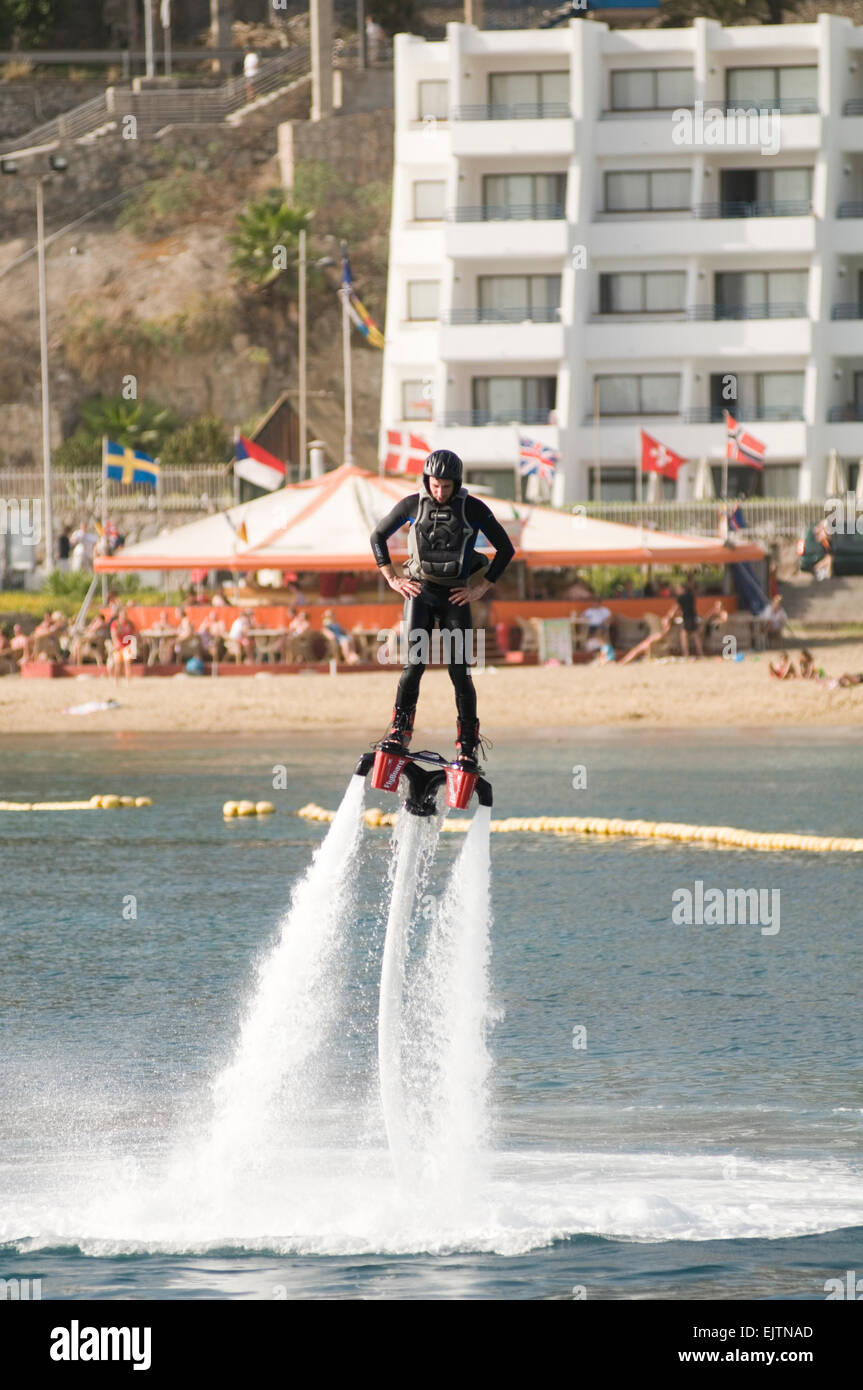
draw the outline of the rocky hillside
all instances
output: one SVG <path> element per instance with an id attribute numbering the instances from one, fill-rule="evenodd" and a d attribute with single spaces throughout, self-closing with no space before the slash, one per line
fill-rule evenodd
<path id="1" fill-rule="evenodd" d="M 121 394 L 126 377 L 135 377 L 138 397 L 175 410 L 184 420 L 211 414 L 248 430 L 283 390 L 296 393 L 297 296 L 285 283 L 257 289 L 240 281 L 231 266 L 230 235 L 241 207 L 281 183 L 276 153 L 278 121 L 307 115 L 307 87 L 239 127 L 178 128 L 161 139 L 121 140 L 116 132 L 68 149 L 69 170 L 46 184 L 46 228 L 49 234 L 89 213 L 95 214 L 54 241 L 48 250 L 48 315 L 55 444 L 75 431 L 86 398 Z M 40 458 L 38 320 L 35 257 L 18 261 L 34 243 L 33 182 L 23 174 L 4 180 L 4 202 L 0 217 L 0 283 L 4 332 L 0 337 L 0 466 L 26 466 Z M 389 202 L 388 183 L 356 186 L 323 157 L 302 167 L 295 196 L 314 209 L 309 258 L 336 255 L 338 238 L 348 238 L 359 293 L 378 322 L 384 316 Z M 343 427 L 340 322 L 337 269 L 319 270 L 309 283 L 310 425 L 337 458 Z M 353 360 L 358 461 L 375 467 L 381 355 L 355 335 Z M 368 118 L 344 115 L 333 135 L 341 151 L 351 143 L 351 122 Z"/>

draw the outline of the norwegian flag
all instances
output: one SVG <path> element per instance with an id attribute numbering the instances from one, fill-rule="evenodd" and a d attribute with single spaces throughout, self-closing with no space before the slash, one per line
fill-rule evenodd
<path id="1" fill-rule="evenodd" d="M 387 430 L 387 443 L 388 451 L 384 460 L 384 474 L 421 475 L 426 456 L 431 452 L 430 447 L 421 436 L 394 430 Z"/>
<path id="2" fill-rule="evenodd" d="M 560 458 L 559 453 L 550 446 L 522 437 L 519 442 L 519 464 L 521 477 L 536 474 L 543 481 L 552 483 L 555 470 Z"/>
<path id="3" fill-rule="evenodd" d="M 656 473 L 675 481 L 680 468 L 687 460 L 641 430 L 641 472 L 646 473 Z"/>
<path id="4" fill-rule="evenodd" d="M 766 451 L 766 445 L 747 432 L 743 426 L 738 424 L 728 411 L 724 411 L 727 430 L 727 461 L 761 469 Z"/>

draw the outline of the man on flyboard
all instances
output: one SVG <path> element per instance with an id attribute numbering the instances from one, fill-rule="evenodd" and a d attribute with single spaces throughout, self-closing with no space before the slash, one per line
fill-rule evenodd
<path id="1" fill-rule="evenodd" d="M 412 733 L 420 683 L 426 665 L 416 652 L 415 634 L 425 632 L 429 640 L 437 618 L 442 631 L 462 632 L 461 640 L 449 639 L 449 672 L 455 691 L 457 710 L 457 757 L 464 768 L 475 770 L 479 733 L 475 689 L 466 659 L 470 653 L 470 603 L 481 598 L 502 573 L 514 555 L 514 545 L 487 505 L 462 487 L 463 466 L 460 458 L 449 450 L 435 450 L 425 459 L 420 491 L 405 496 L 371 533 L 371 544 L 378 565 L 389 586 L 405 597 L 404 622 L 408 653 L 398 687 L 391 725 L 382 745 L 393 752 L 406 751 Z M 408 545 L 409 555 L 405 577 L 397 576 L 390 561 L 387 539 L 407 522 L 411 523 Z M 492 562 L 474 552 L 480 531 L 496 550 Z"/>

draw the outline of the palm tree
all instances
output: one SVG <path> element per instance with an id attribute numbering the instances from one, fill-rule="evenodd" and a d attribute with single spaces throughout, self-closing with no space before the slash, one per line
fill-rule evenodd
<path id="1" fill-rule="evenodd" d="M 295 207 L 286 200 L 281 190 L 272 188 L 262 197 L 247 204 L 236 217 L 236 231 L 227 238 L 235 249 L 231 263 L 243 279 L 255 287 L 262 288 L 274 282 L 282 275 L 287 274 L 287 286 L 293 291 L 297 283 L 298 243 L 299 232 L 307 228 L 311 214 L 308 210 Z"/>
<path id="2" fill-rule="evenodd" d="M 127 400 L 120 396 L 110 398 L 98 397 L 84 403 L 81 408 L 81 415 L 86 429 L 95 437 L 106 435 L 113 441 L 127 447 L 140 449 L 151 454 L 158 453 L 167 437 L 177 429 L 180 422 L 174 412 L 149 401 Z"/>

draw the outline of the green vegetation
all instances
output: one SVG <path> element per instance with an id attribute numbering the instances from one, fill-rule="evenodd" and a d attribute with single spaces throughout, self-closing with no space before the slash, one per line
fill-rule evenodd
<path id="1" fill-rule="evenodd" d="M 101 463 L 103 434 L 117 443 L 159 456 L 163 464 L 175 467 L 203 463 L 218 463 L 228 458 L 231 448 L 231 436 L 225 422 L 215 417 L 202 416 L 182 424 L 173 412 L 156 403 L 127 401 L 121 397 L 103 398 L 99 397 L 84 403 L 81 409 L 82 425 L 53 451 L 53 462 L 58 468 L 73 469 L 98 468 Z"/>
<path id="2" fill-rule="evenodd" d="M 661 0 L 661 26 L 666 27 L 679 27 L 691 24 L 696 17 L 703 17 L 718 20 L 721 24 L 731 26 L 743 23 L 770 24 L 782 24 L 785 12 L 793 23 L 798 18 L 794 13 L 802 0 Z"/>
<path id="3" fill-rule="evenodd" d="M 338 241 L 345 240 L 349 247 L 372 237 L 387 237 L 391 207 L 391 192 L 389 184 L 379 181 L 361 185 L 348 179 L 326 162 L 308 161 L 297 165 L 292 196 L 296 204 L 312 209 L 316 237 L 329 236 Z"/>
<path id="4" fill-rule="evenodd" d="M 7 49 L 17 45 L 25 49 L 36 45 L 50 34 L 60 9 L 59 0 L 0 0 L 0 47 Z"/>
<path id="5" fill-rule="evenodd" d="M 158 453 L 169 436 L 179 428 L 180 421 L 173 411 L 146 400 L 142 401 L 127 400 L 117 396 L 109 398 L 98 397 L 83 403 L 81 411 L 84 428 L 99 439 L 105 434 L 116 443 L 152 454 Z"/>
<path id="6" fill-rule="evenodd" d="M 203 416 L 189 422 L 173 433 L 166 441 L 160 453 L 161 464 L 174 466 L 191 464 L 221 462 L 228 458 L 232 444 L 230 433 L 224 422 L 218 418 Z"/>
<path id="7" fill-rule="evenodd" d="M 115 381 L 118 374 L 138 374 L 169 354 L 180 356 L 190 352 L 212 352 L 224 349 L 230 344 L 235 325 L 235 308 L 231 300 L 201 301 L 165 320 L 142 319 L 130 314 L 109 319 L 96 306 L 84 305 L 76 308 L 74 321 L 66 328 L 64 344 L 67 361 L 89 385 L 97 385 L 109 375 Z"/>
<path id="8" fill-rule="evenodd" d="M 115 224 L 118 229 L 127 229 L 140 239 L 151 240 L 166 235 L 179 227 L 199 222 L 202 216 L 213 209 L 213 174 L 179 164 L 161 177 L 150 181 L 127 201 L 117 216 Z"/>
<path id="9" fill-rule="evenodd" d="M 238 213 L 235 221 L 236 229 L 227 239 L 234 248 L 231 264 L 242 282 L 257 289 L 273 284 L 283 276 L 283 284 L 292 295 L 296 292 L 299 232 L 307 228 L 310 215 L 309 210 L 286 201 L 281 189 L 271 189 L 262 197 L 250 202 Z"/>
<path id="10" fill-rule="evenodd" d="M 63 612 L 66 617 L 76 616 L 92 579 L 90 572 L 78 574 L 60 574 L 54 571 L 40 592 L 34 593 L 17 590 L 0 590 L 0 625 L 8 626 L 3 614 L 23 614 L 41 617 L 47 609 Z M 153 605 L 176 606 L 188 600 L 188 590 L 176 589 L 169 591 L 166 599 L 165 590 L 152 587 L 139 587 L 139 582 L 134 575 L 108 575 L 109 588 L 120 596 L 126 604 L 145 606 Z M 67 591 L 49 586 L 54 579 L 62 581 L 76 580 Z M 101 605 L 101 590 L 91 603 L 91 613 Z M 78 586 L 77 581 L 83 581 L 83 587 Z"/>

